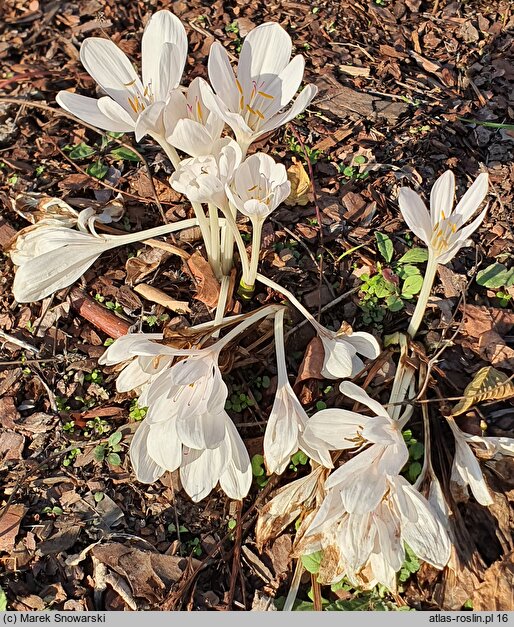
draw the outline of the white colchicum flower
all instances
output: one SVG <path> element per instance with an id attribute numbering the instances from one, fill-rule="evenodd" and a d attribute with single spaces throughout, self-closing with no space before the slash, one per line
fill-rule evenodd
<path id="1" fill-rule="evenodd" d="M 147 416 L 136 432 L 130 447 L 130 456 L 137 479 L 143 483 L 152 483 L 166 471 L 179 469 L 184 488 L 194 501 L 199 501 L 209 493 L 219 480 L 221 487 L 230 498 L 240 499 L 246 496 L 251 484 L 251 466 L 248 454 L 236 429 L 224 408 L 228 392 L 219 369 L 218 360 L 221 350 L 246 328 L 269 314 L 274 315 L 280 307 L 270 306 L 249 316 L 222 338 L 210 346 L 200 349 L 178 349 L 162 344 L 141 333 L 139 342 L 136 335 L 116 341 L 104 355 L 104 362 L 123 361 L 128 356 L 137 357 L 137 367 L 131 365 L 136 380 L 139 384 L 148 373 L 152 376 L 144 381 L 144 405 L 148 407 Z M 159 359 L 160 373 L 147 372 L 149 362 L 144 359 Z M 125 378 L 125 387 L 129 387 L 128 380 L 132 370 Z"/>
<path id="2" fill-rule="evenodd" d="M 225 123 L 215 112 L 210 110 L 204 101 L 200 85 L 206 81 L 198 76 L 191 83 L 185 94 L 179 88 L 172 91 L 164 112 L 164 123 L 166 134 L 166 140 L 174 147 L 194 157 L 217 154 L 217 145 L 224 127 Z"/>
<path id="3" fill-rule="evenodd" d="M 212 153 L 183 160 L 170 178 L 170 184 L 177 191 L 185 195 L 191 202 L 202 203 L 212 203 L 221 208 L 228 208 L 228 203 L 225 186 L 231 183 L 235 172 L 242 160 L 242 153 L 238 144 L 233 140 L 226 138 L 222 140 L 217 140 L 214 144 Z"/>
<path id="4" fill-rule="evenodd" d="M 425 204 L 419 195 L 409 188 L 401 188 L 398 200 L 402 214 L 407 224 L 414 234 L 427 245 L 429 252 L 438 263 L 445 264 L 449 262 L 466 242 L 471 234 L 480 226 L 486 214 L 487 206 L 469 225 L 465 226 L 476 212 L 488 193 L 488 173 L 481 173 L 454 208 L 455 190 L 455 179 L 453 173 L 448 170 L 438 178 L 431 191 L 430 198 L 430 213 L 426 208 Z"/>
<path id="5" fill-rule="evenodd" d="M 304 67 L 304 58 L 299 54 L 291 61 L 292 44 L 290 36 L 278 23 L 264 23 L 251 31 L 244 40 L 240 55 L 236 77 L 231 67 L 227 53 L 220 43 L 216 42 L 211 46 L 208 64 L 209 77 L 216 96 L 206 84 L 202 84 L 205 102 L 232 128 L 244 154 L 251 143 L 264 134 L 288 122 L 304 111 L 317 93 L 317 88 L 313 85 L 306 86 L 288 111 L 282 111 L 294 97 L 303 79 Z"/>
<path id="6" fill-rule="evenodd" d="M 447 421 L 451 428 L 455 439 L 455 453 L 452 470 L 451 481 L 466 490 L 468 485 L 479 504 L 486 506 L 492 505 L 493 501 L 481 470 L 479 462 L 475 456 L 470 445 L 473 444 L 482 451 L 482 455 L 487 458 L 497 457 L 502 455 L 514 457 L 514 439 L 503 437 L 482 437 L 468 434 L 462 431 L 451 417 L 447 417 Z"/>
<path id="7" fill-rule="evenodd" d="M 15 299 L 19 302 L 31 302 L 40 300 L 56 291 L 69 286 L 87 271 L 101 254 L 116 247 L 141 241 L 193 226 L 199 223 L 193 219 L 162 226 L 136 233 L 121 235 L 92 234 L 78 231 L 66 227 L 40 222 L 30 230 L 24 230 L 18 237 L 9 253 L 14 264 L 18 266 L 14 279 L 13 292 Z M 90 223 L 89 219 L 85 222 Z"/>
<path id="8" fill-rule="evenodd" d="M 59 105 L 82 120 L 107 131 L 122 132 L 135 132 L 137 142 L 148 133 L 164 139 L 165 135 L 163 113 L 172 90 L 179 86 L 187 56 L 187 37 L 184 27 L 178 18 L 169 11 L 163 10 L 152 15 L 144 31 L 142 39 L 142 81 L 138 76 L 130 60 L 111 40 L 93 37 L 86 39 L 81 46 L 80 57 L 85 68 L 107 95 L 96 99 L 61 90 L 57 96 Z"/>
<path id="9" fill-rule="evenodd" d="M 265 220 L 273 210 L 289 196 L 291 187 L 287 177 L 287 172 L 284 165 L 276 163 L 269 155 L 262 153 L 256 153 L 245 160 L 235 171 L 232 182 L 225 187 L 227 196 L 232 206 L 250 219 L 252 224 L 252 248 L 251 257 L 248 268 L 243 267 L 243 275 L 240 286 L 247 292 L 253 291 L 257 273 L 261 242 L 262 228 Z M 244 251 L 244 246 L 234 231 L 242 260 L 245 256 Z"/>
<path id="10" fill-rule="evenodd" d="M 306 318 L 315 329 L 323 344 L 325 353 L 322 374 L 326 379 L 337 379 L 355 376 L 365 365 L 358 354 L 370 359 L 376 359 L 380 353 L 380 346 L 375 338 L 371 334 L 364 332 L 356 332 L 344 333 L 331 331 L 319 323 L 291 292 L 258 272 L 255 277 L 260 282 L 283 294 Z"/>
<path id="11" fill-rule="evenodd" d="M 399 421 L 392 420 L 382 405 L 368 396 L 364 390 L 351 382 L 346 381 L 341 383 L 340 390 L 343 394 L 368 407 L 376 416 L 370 417 L 348 410 L 337 408 L 324 409 L 314 414 L 308 421 L 303 436 L 305 443 L 322 442 L 328 450 L 344 450 L 371 445 L 335 470 L 330 476 L 325 484 L 325 488 L 333 493 L 334 497 L 332 501 L 336 509 L 343 507 L 346 512 L 361 514 L 373 510 L 383 497 L 387 489 L 387 476 L 397 476 L 408 459 L 408 450 L 401 432 L 402 427 L 411 410 Z"/>
<path id="12" fill-rule="evenodd" d="M 405 544 L 409 546 L 418 557 L 439 569 L 444 568 L 450 558 L 451 544 L 446 531 L 426 500 L 407 480 L 400 476 L 387 477 L 385 495 L 372 510 L 362 513 L 350 513 L 342 511 L 336 497 L 329 509 L 326 504 L 333 495 L 328 495 L 296 549 L 305 555 L 322 549 L 325 553 L 318 576 L 322 583 L 336 583 L 346 576 L 354 586 L 370 589 L 380 583 L 392 591 L 396 591 L 396 575 L 405 560 Z"/>
<path id="13" fill-rule="evenodd" d="M 126 362 L 125 366 L 116 379 L 116 390 L 121 393 L 136 390 L 146 389 L 148 383 L 173 363 L 173 356 L 167 355 L 148 356 L 136 355 L 132 352 L 133 347 L 140 347 L 144 342 L 155 343 L 163 339 L 163 333 L 138 333 L 123 336 L 114 341 L 107 349 L 97 362 L 101 365 L 114 365 Z M 142 401 L 141 406 L 146 406 Z"/>
<path id="14" fill-rule="evenodd" d="M 278 374 L 277 389 L 272 409 L 267 424 L 264 439 L 264 454 L 266 466 L 270 473 L 281 474 L 286 469 L 292 455 L 300 449 L 316 462 L 328 468 L 333 468 L 331 457 L 327 446 L 312 436 L 308 442 L 304 439 L 303 434 L 309 418 L 289 383 L 286 369 L 283 320 L 284 316 L 284 310 L 280 310 L 275 317 L 275 342 Z"/>

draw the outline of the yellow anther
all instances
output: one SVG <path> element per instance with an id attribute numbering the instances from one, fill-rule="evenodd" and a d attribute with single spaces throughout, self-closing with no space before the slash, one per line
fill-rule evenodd
<path id="1" fill-rule="evenodd" d="M 198 117 L 201 123 L 204 124 L 202 112 L 200 101 L 198 99 L 197 104 L 197 111 Z"/>
<path id="2" fill-rule="evenodd" d="M 137 79 L 134 79 L 134 80 L 128 83 L 125 83 L 124 85 L 125 87 L 129 87 L 133 86 L 136 82 Z"/>
<path id="3" fill-rule="evenodd" d="M 235 80 L 237 88 L 240 94 L 243 95 L 243 91 L 240 83 L 237 78 Z"/>
<path id="4" fill-rule="evenodd" d="M 249 193 L 255 190 L 258 186 L 259 185 L 254 185 L 253 187 L 248 189 L 248 191 Z"/>
<path id="5" fill-rule="evenodd" d="M 265 92 L 260 91 L 256 92 L 261 96 L 268 99 L 274 99 L 274 96 L 271 95 Z"/>
<path id="6" fill-rule="evenodd" d="M 454 224 L 453 223 L 451 227 L 452 233 L 455 233 L 457 229 L 456 225 Z"/>
<path id="7" fill-rule="evenodd" d="M 147 97 L 149 92 L 149 86 L 147 85 L 144 90 L 143 95 L 145 97 Z"/>
<path id="8" fill-rule="evenodd" d="M 244 104 L 244 98 L 242 94 L 240 98 L 240 102 L 239 104 L 240 110 L 243 110 L 245 105 Z"/>
<path id="9" fill-rule="evenodd" d="M 132 109 L 135 113 L 138 113 L 138 100 L 137 96 L 133 101 L 130 97 L 128 97 L 128 101 Z"/>
<path id="10" fill-rule="evenodd" d="M 264 120 L 265 118 L 261 111 L 257 109 L 256 108 L 255 113 L 261 120 Z"/>
<path id="11" fill-rule="evenodd" d="M 441 211 L 442 219 L 445 220 L 446 218 L 444 211 Z"/>
<path id="12" fill-rule="evenodd" d="M 257 115 L 254 109 L 253 109 L 248 105 L 246 105 L 246 109 L 251 113 L 254 115 Z"/>

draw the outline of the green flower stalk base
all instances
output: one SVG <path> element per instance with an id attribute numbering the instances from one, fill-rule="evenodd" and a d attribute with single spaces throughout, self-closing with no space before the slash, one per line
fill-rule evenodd
<path id="1" fill-rule="evenodd" d="M 252 299 L 255 289 L 255 285 L 248 285 L 241 279 L 238 290 L 238 294 L 243 300 L 248 301 Z"/>

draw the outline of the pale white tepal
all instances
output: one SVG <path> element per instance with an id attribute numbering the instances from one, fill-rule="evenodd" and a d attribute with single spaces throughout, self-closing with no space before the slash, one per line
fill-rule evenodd
<path id="1" fill-rule="evenodd" d="M 292 42 L 290 36 L 279 24 L 269 22 L 261 25 L 251 31 L 245 38 L 239 59 L 236 76 L 232 69 L 227 52 L 218 41 L 211 46 L 208 64 L 209 79 L 216 95 L 214 95 L 207 84 L 202 84 L 205 102 L 232 128 L 244 154 L 251 143 L 264 134 L 290 121 L 305 110 L 317 93 L 317 87 L 311 84 L 307 85 L 298 96 L 289 110 L 282 111 L 294 97 L 303 79 L 304 69 L 304 60 L 302 55 L 297 55 L 290 61 L 292 50 Z"/>
<path id="2" fill-rule="evenodd" d="M 135 132 L 137 142 L 147 134 L 165 139 L 163 113 L 171 93 L 180 84 L 187 56 L 187 36 L 184 27 L 178 18 L 169 11 L 163 10 L 152 15 L 144 31 L 142 39 L 142 81 L 138 76 L 131 62 L 125 54 L 115 43 L 108 39 L 93 37 L 85 39 L 81 47 L 80 56 L 83 65 L 107 95 L 97 99 L 61 90 L 56 97 L 59 105 L 82 120 L 104 130 L 115 132 Z"/>
<path id="3" fill-rule="evenodd" d="M 487 207 L 469 224 L 465 226 L 483 202 L 488 192 L 488 173 L 480 174 L 455 207 L 455 178 L 452 171 L 448 170 L 438 178 L 431 191 L 430 198 L 430 213 L 419 195 L 409 188 L 404 187 L 400 189 L 398 201 L 403 216 L 407 224 L 414 234 L 427 245 L 431 257 L 439 264 L 445 264 L 449 262 L 466 242 L 470 236 L 481 224 L 487 211 Z"/>

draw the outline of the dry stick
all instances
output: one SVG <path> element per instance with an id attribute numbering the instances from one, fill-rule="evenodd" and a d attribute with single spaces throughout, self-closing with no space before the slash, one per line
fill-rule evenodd
<path id="1" fill-rule="evenodd" d="M 308 168 L 311 186 L 311 190 L 312 190 L 318 226 L 319 240 L 321 248 L 323 248 L 324 244 L 321 216 L 321 212 L 319 207 L 317 195 L 314 183 L 314 176 L 311 162 L 302 139 L 300 135 L 293 124 L 289 122 L 288 127 L 289 127 L 302 148 Z M 319 299 L 317 319 L 319 320 L 321 316 L 321 289 L 323 278 L 323 254 L 321 254 L 319 263 L 318 264 L 319 279 L 318 283 Z"/>
<path id="2" fill-rule="evenodd" d="M 120 318 L 100 305 L 85 293 L 82 289 L 76 287 L 71 289 L 69 296 L 72 307 L 79 315 L 112 338 L 116 339 L 127 334 L 131 326 L 130 323 Z"/>
<path id="3" fill-rule="evenodd" d="M 30 101 L 26 101 L 22 99 L 6 97 L 0 97 L 0 103 L 12 104 L 40 109 L 51 113 L 56 116 L 66 118 L 77 123 L 118 144 L 130 150 L 136 154 L 144 165 L 147 171 L 154 200 L 158 208 L 164 223 L 167 223 L 166 217 L 160 201 L 158 197 L 149 165 L 144 157 L 133 145 L 123 142 L 116 138 L 110 136 L 105 132 L 79 119 L 65 111 L 56 109 L 42 103 Z M 126 196 L 135 198 L 141 202 L 147 203 L 151 202 L 149 199 L 134 195 L 113 187 L 112 189 Z M 103 184 L 107 187 L 109 185 Z"/>

